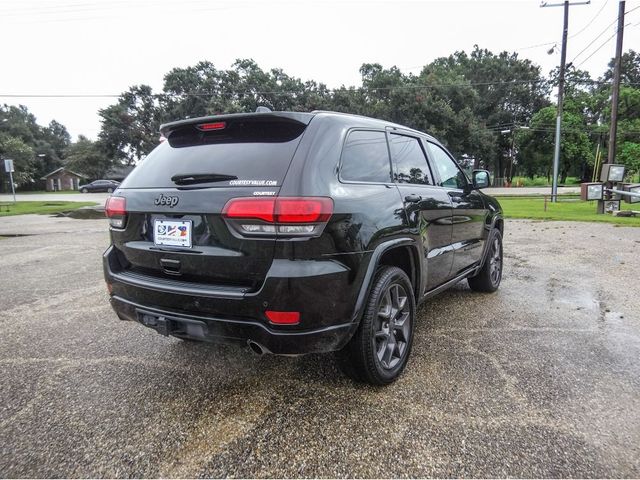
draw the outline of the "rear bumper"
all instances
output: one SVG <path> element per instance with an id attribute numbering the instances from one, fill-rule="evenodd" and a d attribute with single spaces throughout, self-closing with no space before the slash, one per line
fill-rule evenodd
<path id="1" fill-rule="evenodd" d="M 111 304 L 120 319 L 138 322 L 163 334 L 221 343 L 246 345 L 250 342 L 257 343 L 263 350 L 276 354 L 299 354 L 327 352 L 341 349 L 349 340 L 357 327 L 357 320 L 354 316 L 354 306 L 358 291 L 346 266 L 333 260 L 309 261 L 275 260 L 260 291 L 251 292 L 241 288 L 195 285 L 168 279 L 129 274 L 119 266 L 113 246 L 104 253 L 105 280 L 111 285 Z M 301 322 L 297 325 L 272 325 L 265 316 L 265 310 L 301 312 Z"/>
<path id="2" fill-rule="evenodd" d="M 234 320 L 195 315 L 186 315 L 170 311 L 140 305 L 113 295 L 110 300 L 112 306 L 121 319 L 136 321 L 164 335 L 171 335 L 225 344 L 247 345 L 251 342 L 257 344 L 264 353 L 283 354 L 292 355 L 335 351 L 343 347 L 351 335 L 352 323 L 331 326 L 314 330 L 300 332 L 290 331 L 277 331 L 257 322 Z"/>

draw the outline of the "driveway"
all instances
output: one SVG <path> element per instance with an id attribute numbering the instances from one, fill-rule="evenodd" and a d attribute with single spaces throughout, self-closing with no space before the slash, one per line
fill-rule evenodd
<path id="1" fill-rule="evenodd" d="M 406 372 L 393 386 L 374 388 L 353 383 L 338 371 L 331 356 L 259 357 L 241 349 L 186 342 L 161 336 L 139 325 L 118 320 L 109 307 L 100 257 L 108 242 L 107 221 L 25 216 L 0 218 L 0 413 L 0 471 L 3 477 L 475 477 L 640 477 L 640 303 L 637 286 L 640 229 L 601 224 L 506 221 L 505 274 L 500 291 L 489 295 L 472 293 L 464 283 L 421 306 L 413 351 Z"/>

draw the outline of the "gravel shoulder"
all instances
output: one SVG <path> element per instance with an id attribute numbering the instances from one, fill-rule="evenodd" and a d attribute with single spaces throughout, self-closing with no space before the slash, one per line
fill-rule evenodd
<path id="1" fill-rule="evenodd" d="M 406 373 L 389 388 L 373 388 L 352 383 L 338 371 L 331 356 L 257 357 L 247 350 L 182 342 L 116 318 L 108 305 L 100 257 L 108 244 L 107 221 L 25 216 L 0 219 L 0 452 L 0 472 L 3 477 L 465 477 L 640 477 L 640 299 L 638 292 L 640 229 L 601 224 L 566 222 L 506 221 L 505 274 L 500 291 L 490 295 L 475 294 L 463 283 L 420 307 L 414 347 Z"/>

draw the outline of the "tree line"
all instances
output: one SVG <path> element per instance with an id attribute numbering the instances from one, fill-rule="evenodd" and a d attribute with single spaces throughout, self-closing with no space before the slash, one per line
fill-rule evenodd
<path id="1" fill-rule="evenodd" d="M 149 85 L 134 85 L 122 94 L 113 105 L 99 111 L 101 130 L 96 141 L 81 137 L 72 144 L 65 127 L 56 122 L 41 128 L 25 107 L 4 106 L 0 111 L 0 156 L 10 154 L 20 165 L 18 182 L 25 186 L 54 165 L 65 165 L 93 178 L 101 177 L 113 165 L 131 165 L 143 159 L 159 142 L 159 125 L 165 122 L 184 118 L 236 112 L 253 112 L 258 106 L 291 111 L 331 110 L 370 116 L 395 122 L 433 134 L 466 166 L 488 168 L 500 181 L 509 182 L 515 175 L 550 176 L 556 111 L 552 95 L 557 84 L 558 70 L 544 76 L 539 66 L 513 53 L 503 52 L 496 54 L 476 46 L 470 53 L 462 51 L 437 59 L 424 66 L 418 74 L 404 73 L 396 67 L 387 68 L 375 63 L 364 63 L 360 69 L 362 84 L 331 89 L 324 84 L 291 76 L 281 69 L 264 70 L 252 59 L 237 60 L 229 69 L 218 69 L 212 62 L 203 61 L 187 68 L 175 68 L 165 75 L 162 91 L 154 92 Z M 561 149 L 560 182 L 564 183 L 568 175 L 590 180 L 596 152 L 601 151 L 606 157 L 613 61 L 598 79 L 569 64 L 566 76 Z M 616 161 L 627 165 L 631 173 L 640 171 L 640 53 L 630 50 L 623 55 Z M 35 155 L 46 152 L 45 160 Z"/>

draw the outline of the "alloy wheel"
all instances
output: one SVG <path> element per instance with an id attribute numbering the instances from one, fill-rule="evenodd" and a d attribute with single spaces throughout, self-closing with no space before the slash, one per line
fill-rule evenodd
<path id="1" fill-rule="evenodd" d="M 493 284 L 496 285 L 499 283 L 501 276 L 502 262 L 502 258 L 500 240 L 497 236 L 493 241 L 490 259 L 490 277 Z"/>
<path id="2" fill-rule="evenodd" d="M 407 293 L 402 285 L 393 282 L 387 289 L 381 301 L 377 316 L 377 320 L 374 337 L 374 345 L 377 357 L 383 367 L 388 370 L 395 368 L 402 360 L 406 353 L 410 337 L 411 327 L 410 308 Z"/>

